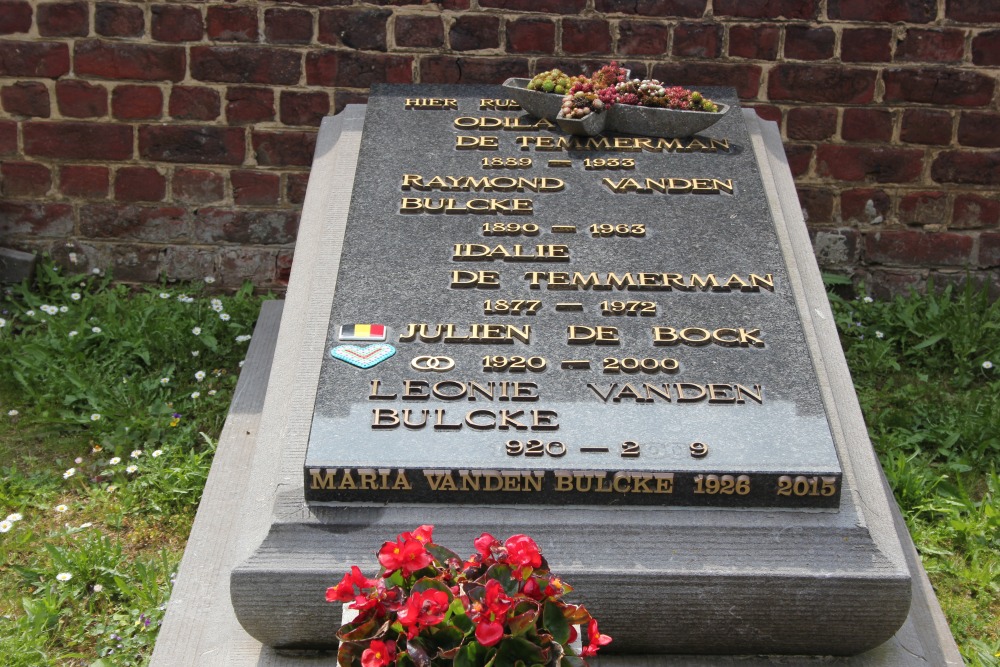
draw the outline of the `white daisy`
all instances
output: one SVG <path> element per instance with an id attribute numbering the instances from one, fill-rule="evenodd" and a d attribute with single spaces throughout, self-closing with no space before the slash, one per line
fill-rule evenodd
<path id="1" fill-rule="evenodd" d="M 92 333 L 98 334 L 102 332 L 102 329 L 99 327 L 95 327 L 97 326 L 91 328 Z"/>
<path id="2" fill-rule="evenodd" d="M 200 392 L 196 391 L 191 394 L 191 398 L 194 399 L 198 399 L 200 396 Z"/>
<path id="3" fill-rule="evenodd" d="M 6 520 L 12 523 L 22 520 L 23 516 L 19 513 L 10 513 L 6 518 Z"/>
<path id="4" fill-rule="evenodd" d="M 98 413 L 93 413 L 90 417 L 91 422 L 92 421 L 98 421 L 102 418 L 100 414 Z"/>
<path id="5" fill-rule="evenodd" d="M 75 292 L 70 295 L 71 300 L 78 301 L 82 298 L 81 297 L 80 293 L 76 292 Z"/>
<path id="6" fill-rule="evenodd" d="M 161 385 L 166 385 L 169 383 L 170 379 L 168 377 L 163 377 L 159 381 Z"/>
<path id="7" fill-rule="evenodd" d="M 223 321 L 229 321 L 231 318 L 229 314 L 225 313 L 220 313 L 219 318 Z"/>
<path id="8" fill-rule="evenodd" d="M 72 574 L 67 572 L 61 572 L 56 575 L 56 579 L 61 582 L 66 582 L 72 579 Z"/>
<path id="9" fill-rule="evenodd" d="M 54 510 L 59 513 L 65 513 L 69 509 L 67 505 L 63 504 L 58 504 L 60 505 L 55 506 Z"/>
<path id="10" fill-rule="evenodd" d="M 168 299 L 170 298 L 170 294 L 169 293 L 162 292 L 158 294 L 161 299 Z"/>
<path id="11" fill-rule="evenodd" d="M 215 282 L 215 278 L 211 276 L 208 276 L 204 277 L 204 282 L 207 284 L 211 284 Z"/>
<path id="12" fill-rule="evenodd" d="M 191 330 L 193 334 L 197 336 L 201 334 L 202 330 L 201 328 L 196 326 Z"/>
<path id="13" fill-rule="evenodd" d="M 19 411 L 15 409 L 12 409 L 8 411 L 7 415 L 11 417 L 15 417 L 19 415 Z"/>
<path id="14" fill-rule="evenodd" d="M 130 474 L 135 473 L 138 469 L 139 468 L 135 465 L 130 465 L 126 468 L 126 472 Z"/>
<path id="15" fill-rule="evenodd" d="M 64 479 L 68 479 L 73 476 L 74 476 L 76 471 L 75 468 L 69 468 L 63 473 L 63 477 Z"/>
<path id="16" fill-rule="evenodd" d="M 206 376 L 206 373 L 202 370 L 200 370 L 195 373 L 195 376 L 196 380 L 200 382 L 203 381 Z"/>
<path id="17" fill-rule="evenodd" d="M 142 450 L 133 450 L 130 455 L 131 458 L 136 459 L 140 457 L 143 453 Z"/>
<path id="18" fill-rule="evenodd" d="M 111 458 L 108 463 L 113 466 L 119 464 L 121 461 L 120 457 L 115 456 Z"/>
<path id="19" fill-rule="evenodd" d="M 78 332 L 74 330 L 73 330 L 68 333 L 69 338 L 70 337 L 74 337 L 78 335 Z"/>
<path id="20" fill-rule="evenodd" d="M 252 337 L 251 335 L 240 335 L 235 338 L 236 342 L 240 342 L 240 343 L 249 341 Z"/>
<path id="21" fill-rule="evenodd" d="M 0 521 L 0 533 L 5 533 L 10 531 L 13 527 L 13 522 L 8 520 Z"/>
<path id="22" fill-rule="evenodd" d="M 876 337 L 880 339 L 884 338 L 884 333 L 880 331 L 877 330 L 875 333 Z"/>
<path id="23" fill-rule="evenodd" d="M 162 450 L 157 449 L 152 452 L 151 455 L 153 458 L 157 458 L 162 455 Z"/>
<path id="24" fill-rule="evenodd" d="M 59 307 L 59 312 L 64 313 L 68 312 L 69 309 L 68 306 L 63 306 Z"/>
<path id="25" fill-rule="evenodd" d="M 993 364 L 991 361 L 987 360 L 982 363 L 982 368 L 988 370 L 992 369 L 993 368 Z"/>
<path id="26" fill-rule="evenodd" d="M 99 594 L 102 590 L 103 592 L 103 586 L 100 584 L 94 584 L 92 591 Z"/>

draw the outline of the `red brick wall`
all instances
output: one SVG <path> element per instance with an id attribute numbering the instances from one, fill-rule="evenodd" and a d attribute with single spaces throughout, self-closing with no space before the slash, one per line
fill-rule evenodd
<path id="1" fill-rule="evenodd" d="M 887 289 L 922 283 L 932 273 L 951 280 L 968 271 L 996 285 L 1000 254 L 1000 91 L 1000 5 L 994 0 L 325 0 L 166 3 L 0 0 L 0 233 L 6 246 L 46 250 L 83 268 L 112 266 L 127 281 L 215 276 L 226 286 L 250 278 L 263 287 L 281 287 L 286 276 L 319 119 L 351 103 L 362 102 L 373 82 L 497 82 L 557 66 L 576 72 L 617 57 L 638 74 L 682 84 L 735 86 L 745 104 L 779 123 L 820 259 L 828 267 L 847 269 Z"/>

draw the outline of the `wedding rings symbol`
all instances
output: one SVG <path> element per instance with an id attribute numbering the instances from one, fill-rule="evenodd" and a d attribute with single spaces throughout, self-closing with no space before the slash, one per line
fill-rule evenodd
<path id="1" fill-rule="evenodd" d="M 431 356 L 425 355 L 416 357 L 411 362 L 411 367 L 415 370 L 425 372 L 445 372 L 455 367 L 455 360 L 446 356 Z"/>

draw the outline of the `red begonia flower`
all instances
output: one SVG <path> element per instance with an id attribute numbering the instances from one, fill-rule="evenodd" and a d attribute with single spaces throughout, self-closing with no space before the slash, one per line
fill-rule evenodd
<path id="1" fill-rule="evenodd" d="M 596 619 L 591 619 L 588 625 L 587 632 L 589 641 L 587 646 L 583 647 L 581 654 L 585 657 L 596 655 L 599 649 L 608 644 L 613 640 L 610 636 L 601 634 L 598 629 L 598 625 Z"/>
<path id="2" fill-rule="evenodd" d="M 429 565 L 433 559 L 422 542 L 416 539 L 409 539 L 402 541 L 384 543 L 378 554 L 378 561 L 390 572 L 401 569 L 404 575 L 409 575 Z"/>
<path id="3" fill-rule="evenodd" d="M 405 604 L 397 613 L 397 619 L 407 630 L 407 636 L 410 640 L 417 635 L 422 628 L 433 626 L 441 622 L 446 614 L 449 603 L 448 597 L 445 592 L 433 589 L 427 591 L 414 593 L 408 598 Z"/>
<path id="4" fill-rule="evenodd" d="M 508 553 L 508 562 L 517 566 L 525 566 L 535 568 L 540 567 L 542 562 L 541 553 L 536 543 L 529 537 L 522 534 L 512 536 L 506 541 L 504 545 Z"/>
<path id="5" fill-rule="evenodd" d="M 480 537 L 474 540 L 474 544 L 476 549 L 483 558 L 489 558 L 493 547 L 498 547 L 501 543 L 496 538 L 489 534 L 484 532 Z"/>
<path id="6" fill-rule="evenodd" d="M 503 625 L 495 621 L 486 621 L 476 625 L 475 635 L 478 642 L 486 647 L 491 647 L 500 641 L 503 636 Z"/>
<path id="7" fill-rule="evenodd" d="M 390 643 L 386 643 L 378 640 L 372 640 L 370 646 L 363 652 L 361 661 L 363 667 L 386 667 L 394 662 L 396 649 L 394 644 Z"/>
<path id="8" fill-rule="evenodd" d="M 341 581 L 334 587 L 328 588 L 325 599 L 329 602 L 348 602 L 355 598 L 354 586 L 361 590 L 375 586 L 376 582 L 365 577 L 359 568 L 356 565 L 351 567 L 351 572 L 344 575 Z"/>

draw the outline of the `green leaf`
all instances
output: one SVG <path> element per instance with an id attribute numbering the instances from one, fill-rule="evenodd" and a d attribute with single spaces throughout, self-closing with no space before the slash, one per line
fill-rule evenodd
<path id="1" fill-rule="evenodd" d="M 489 650 L 474 640 L 462 646 L 454 660 L 454 667 L 482 667 L 485 661 Z"/>
<path id="2" fill-rule="evenodd" d="M 426 550 L 437 560 L 442 563 L 445 563 L 449 560 L 455 559 L 462 563 L 462 559 L 454 552 L 442 546 L 434 544 L 426 544 Z"/>
<path id="3" fill-rule="evenodd" d="M 533 609 L 517 615 L 509 619 L 508 626 L 512 635 L 522 635 L 535 627 L 538 614 L 538 609 Z"/>
<path id="4" fill-rule="evenodd" d="M 411 588 L 411 594 L 426 591 L 432 589 L 444 592 L 448 595 L 449 602 L 454 599 L 454 595 L 450 588 L 440 580 L 434 578 L 426 577 L 417 581 Z"/>
<path id="5" fill-rule="evenodd" d="M 484 582 L 489 579 L 494 579 L 498 581 L 507 595 L 514 595 L 518 593 L 520 586 L 520 582 L 514 578 L 510 567 L 502 564 L 498 564 L 489 568 L 482 581 Z"/>
<path id="6" fill-rule="evenodd" d="M 524 661 L 528 663 L 536 663 L 544 661 L 544 655 L 540 647 L 520 637 L 505 638 L 499 645 L 497 656 L 497 665 L 504 665 L 516 664 L 517 661 Z"/>
<path id="7" fill-rule="evenodd" d="M 910 348 L 911 351 L 915 351 L 927 348 L 935 344 L 943 338 L 945 334 L 937 334 Z"/>
<path id="8" fill-rule="evenodd" d="M 565 616 L 562 609 L 555 603 L 551 601 L 546 601 L 543 608 L 543 625 L 545 628 L 559 644 L 564 644 L 568 641 L 570 634 L 570 625 Z"/>

